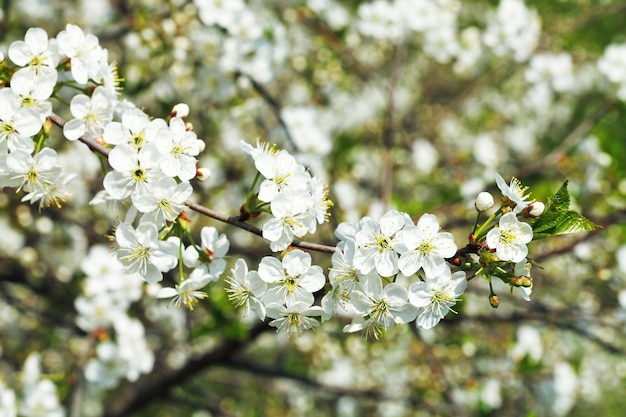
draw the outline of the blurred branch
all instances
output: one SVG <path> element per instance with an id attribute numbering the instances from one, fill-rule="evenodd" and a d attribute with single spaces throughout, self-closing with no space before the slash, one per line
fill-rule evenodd
<path id="1" fill-rule="evenodd" d="M 439 325 L 450 326 L 462 326 L 468 321 L 472 321 L 487 325 L 496 324 L 508 324 L 530 322 L 537 322 L 545 325 L 572 332 L 595 344 L 610 353 L 621 356 L 626 356 L 626 349 L 611 343 L 590 332 L 588 323 L 592 320 L 581 312 L 573 309 L 559 309 L 551 308 L 541 302 L 535 301 L 530 304 L 524 300 L 529 306 L 525 312 L 518 311 L 508 314 L 488 315 L 490 314 L 476 315 L 467 315 L 459 316 L 453 320 L 442 320 Z"/>
<path id="2" fill-rule="evenodd" d="M 189 360 L 183 367 L 159 376 L 154 376 L 154 379 L 128 387 L 126 391 L 128 395 L 126 398 L 118 399 L 103 413 L 103 417 L 123 417 L 139 411 L 160 400 L 169 396 L 173 389 L 184 384 L 195 376 L 211 367 L 223 364 L 254 341 L 259 335 L 271 328 L 264 323 L 260 323 L 250 329 L 246 338 L 241 340 L 228 339 L 224 341 L 214 349 L 197 358 Z"/>
<path id="3" fill-rule="evenodd" d="M 393 154 L 395 142 L 395 102 L 394 97 L 396 88 L 398 84 L 406 57 L 407 51 L 407 46 L 405 41 L 401 41 L 395 48 L 394 60 L 391 72 L 389 83 L 387 101 L 387 109 L 383 125 L 382 137 L 384 153 L 384 157 L 381 190 L 381 199 L 384 207 L 383 211 L 387 211 L 391 204 L 393 185 L 394 159 Z"/>
<path id="4" fill-rule="evenodd" d="M 222 214 L 203 206 L 188 200 L 185 203 L 190 209 L 208 217 L 232 225 L 261 237 L 262 237 L 262 230 L 243 221 L 238 216 L 230 216 Z M 295 239 L 291 246 L 314 251 L 328 253 L 335 253 L 335 247 L 302 241 Z M 88 146 L 92 151 L 108 157 L 109 151 L 102 145 L 93 140 L 80 136 L 79 140 Z M 62 128 L 66 122 L 54 112 L 48 118 L 56 125 Z"/>
<path id="5" fill-rule="evenodd" d="M 446 402 L 452 410 L 454 416 L 465 417 L 467 416 L 463 408 L 458 405 L 452 396 L 453 388 L 453 384 L 447 376 L 441 362 L 431 345 L 423 340 L 415 324 L 410 322 L 408 325 L 415 338 L 421 342 L 427 355 L 427 364 L 430 369 L 431 375 L 441 384 L 442 388 L 439 392 L 441 392 Z"/>
<path id="6" fill-rule="evenodd" d="M 0 22 L 0 42 L 3 42 L 5 37 L 8 32 L 9 23 L 11 6 L 11 0 L 2 0 L 2 8 L 1 10 L 3 14 L 2 18 Z"/>
<path id="7" fill-rule="evenodd" d="M 365 82 L 369 81 L 369 76 L 368 72 L 362 64 L 357 60 L 348 47 L 344 44 L 343 40 L 338 37 L 336 33 L 329 28 L 322 20 L 318 18 L 312 10 L 300 7 L 296 9 L 300 21 L 312 31 L 322 37 L 330 47 L 348 67 L 352 69 L 353 73 L 358 76 L 361 80 Z"/>
<path id="8" fill-rule="evenodd" d="M 383 392 L 377 390 L 367 389 L 362 390 L 351 388 L 346 388 L 324 384 L 316 380 L 284 371 L 284 370 L 261 365 L 260 364 L 242 360 L 231 359 L 220 365 L 229 368 L 244 371 L 253 375 L 274 378 L 282 378 L 297 382 L 304 385 L 331 393 L 339 397 L 345 395 L 353 397 L 362 397 L 375 400 L 398 400 L 398 397 L 393 397 Z"/>
<path id="9" fill-rule="evenodd" d="M 243 77 L 247 78 L 250 82 L 253 88 L 263 99 L 270 107 L 273 111 L 288 140 L 292 147 L 296 147 L 288 127 L 283 118 L 281 112 L 282 107 L 278 100 L 274 98 L 264 86 L 258 82 L 252 77 L 239 71 L 235 71 L 235 78 Z"/>
<path id="10" fill-rule="evenodd" d="M 529 177 L 535 174 L 545 171 L 547 168 L 555 166 L 562 157 L 588 134 L 598 123 L 606 115 L 613 109 L 612 103 L 604 103 L 593 113 L 585 119 L 578 125 L 562 140 L 560 144 L 541 160 L 525 169 L 524 168 L 518 176 L 525 177 Z"/>

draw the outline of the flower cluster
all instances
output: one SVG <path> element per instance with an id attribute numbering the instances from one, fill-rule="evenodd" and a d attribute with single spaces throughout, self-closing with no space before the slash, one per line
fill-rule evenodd
<path id="1" fill-rule="evenodd" d="M 228 287 L 229 298 L 235 305 L 244 307 L 246 315 L 251 309 L 262 321 L 266 316 L 272 319 L 269 324 L 288 334 L 299 334 L 304 330 L 319 326 L 319 321 L 313 317 L 322 316 L 322 308 L 313 305 L 315 300 L 314 293 L 322 289 L 325 283 L 325 277 L 321 267 L 312 264 L 310 255 L 300 250 L 288 251 L 281 261 L 273 257 L 263 257 L 257 271 L 248 271 L 245 261 L 239 259 L 231 272 L 231 276 L 228 280 Z"/>
<path id="2" fill-rule="evenodd" d="M 344 224 L 339 230 L 338 236 L 340 243 L 333 257 L 333 266 L 329 275 L 332 290 L 327 293 L 321 303 L 328 319 L 337 308 L 348 309 L 354 312 L 354 320 L 343 330 L 348 332 L 361 331 L 378 338 L 388 329 L 399 323 L 408 323 L 418 318 L 416 325 L 421 328 L 430 328 L 439 322 L 456 302 L 465 287 L 465 272 L 452 273 L 445 259 L 453 256 L 457 249 L 451 234 L 439 231 L 439 222 L 433 214 L 424 214 L 415 225 L 407 214 L 393 210 L 386 213 L 377 221 L 369 217 L 362 218 L 356 225 Z M 431 296 L 426 302 L 421 294 L 424 290 Z M 401 285 L 400 281 L 408 281 L 409 287 Z"/>
<path id="3" fill-rule="evenodd" d="M 73 117 L 62 128 L 67 140 L 94 140 L 104 147 L 111 170 L 104 175 L 103 190 L 92 200 L 92 204 L 106 204 L 117 223 L 114 235 L 115 268 L 129 276 L 157 285 L 156 298 L 172 298 L 170 305 L 191 307 L 208 294 L 201 290 L 225 271 L 229 240 L 212 227 L 202 228 L 200 245 L 193 242 L 186 216 L 181 216 L 193 191 L 191 182 L 200 172 L 204 179 L 208 171 L 197 168 L 197 157 L 205 147 L 184 119 L 190 111 L 186 105 L 177 105 L 167 119 L 153 118 L 131 104 L 119 99 L 116 70 L 108 62 L 108 52 L 99 46 L 97 38 L 83 33 L 77 26 L 69 25 L 51 41 L 42 29 L 30 29 L 24 40 L 12 43 L 7 54 L 17 68 L 11 72 L 10 87 L 0 88 L 0 173 L 3 183 L 28 193 L 23 199 L 45 206 L 65 199 L 71 175 L 63 174 L 55 151 L 45 146 L 48 130 L 42 129 L 52 110 L 51 101 L 58 77 L 71 80 L 64 83 L 82 91 L 71 98 L 69 109 Z M 498 174 L 495 181 L 502 192 L 502 206 L 480 226 L 479 219 L 495 203 L 489 193 L 481 192 L 474 205 L 479 213 L 467 246 L 458 250 L 451 233 L 441 231 L 437 217 L 424 213 L 415 224 L 409 215 L 391 209 L 378 220 L 366 216 L 353 224 L 342 223 L 335 233 L 340 240 L 333 255 L 326 294 L 320 299 L 326 280 L 321 267 L 312 265 L 310 255 L 300 250 L 287 251 L 281 258 L 264 257 L 256 270 L 249 271 L 245 261 L 237 260 L 231 270 L 228 292 L 230 300 L 262 319 L 271 318 L 271 325 L 293 334 L 317 326 L 340 311 L 353 317 L 345 332 L 362 331 L 377 338 L 396 324 L 414 322 L 421 329 L 433 328 L 455 306 L 470 279 L 480 274 L 491 282 L 493 276 L 518 289 L 527 300 L 532 286 L 527 244 L 534 238 L 532 225 L 520 221 L 519 216 L 538 217 L 545 206 L 528 198 L 527 189 L 514 177 L 508 185 Z M 251 156 L 258 173 L 241 208 L 240 221 L 268 212 L 272 217 L 263 224 L 261 232 L 273 251 L 283 251 L 327 220 L 330 205 L 326 186 L 288 152 L 261 142 L 254 147 L 242 141 L 240 147 Z M 112 325 L 118 311 L 125 311 L 132 298 L 119 297 L 114 289 L 77 298 L 78 324 L 87 331 Z M 227 17 L 237 10 L 245 10 L 243 3 L 233 3 L 232 9 L 217 3 L 205 2 L 202 8 L 223 8 L 212 22 L 206 14 L 204 19 L 236 33 L 237 25 Z M 376 36 L 375 16 L 393 4 L 381 1 L 359 7 L 359 12 L 374 20 L 364 19 L 361 31 Z M 527 74 L 530 82 L 552 82 L 537 56 Z M 515 0 L 502 2 L 497 19 L 521 8 L 531 21 L 534 15 Z M 172 288 L 162 288 L 157 283 L 178 265 L 179 284 Z M 107 346 L 97 353 L 105 363 L 119 347 Z M 303 135 L 320 135 L 315 129 L 298 130 L 299 141 Z M 406 23 L 412 30 L 427 31 L 431 24 L 419 25 Z M 392 10 L 402 10 L 405 2 L 395 1 Z M 524 48 L 510 47 L 524 60 Z M 300 127 L 298 116 L 288 123 Z"/>
<path id="4" fill-rule="evenodd" d="M 625 101 L 626 99 L 626 76 L 624 72 L 626 65 L 626 44 L 614 44 L 608 46 L 597 64 L 598 70 L 615 86 L 617 90 L 616 95 L 620 100 Z"/>
<path id="5" fill-rule="evenodd" d="M 274 251 L 281 251 L 287 248 L 297 236 L 299 238 L 308 233 L 315 233 L 318 224 L 325 222 L 328 216 L 328 210 L 332 203 L 327 197 L 328 190 L 319 178 L 313 176 L 285 150 L 278 151 L 275 147 L 259 143 L 254 147 L 242 141 L 241 146 L 244 151 L 252 156 L 257 170 L 264 178 L 254 199 L 249 199 L 245 208 L 248 213 L 254 213 L 264 209 L 269 205 L 269 210 L 274 218 L 266 222 L 263 226 L 263 237 L 270 241 L 270 248 Z M 259 204 L 251 205 L 257 200 Z"/>
<path id="6" fill-rule="evenodd" d="M 42 356 L 38 353 L 31 353 L 25 360 L 21 374 L 21 390 L 16 394 L 17 389 L 13 386 L 9 387 L 5 386 L 3 381 L 0 381 L 0 410 L 3 416 L 15 416 L 19 415 L 28 416 L 38 416 L 61 417 L 65 416 L 65 411 L 59 400 L 56 387 L 52 380 L 43 376 L 41 368 Z"/>
<path id="7" fill-rule="evenodd" d="M 49 39 L 44 29 L 34 28 L 27 31 L 24 41 L 15 41 L 9 46 L 8 57 L 17 68 L 9 68 L 10 82 L 8 87 L 0 88 L 0 176 L 2 186 L 10 186 L 26 193 L 22 201 L 39 202 L 40 208 L 54 204 L 58 206 L 69 196 L 68 184 L 75 175 L 62 173 L 56 150 L 45 146 L 50 130 L 43 124 L 52 113 L 52 103 L 58 80 L 78 91 L 69 101 L 69 109 L 73 118 L 63 125 L 63 134 L 69 140 L 96 140 L 105 147 L 111 169 L 105 176 L 103 182 L 104 189 L 92 200 L 92 204 L 105 204 L 118 224 L 115 231 L 116 254 L 120 269 L 130 277 L 139 276 L 150 284 L 160 281 L 165 273 L 180 265 L 180 284 L 175 288 L 163 289 L 157 296 L 164 298 L 173 297 L 174 304 L 192 306 L 194 301 L 207 295 L 197 289 L 218 278 L 225 268 L 224 257 L 228 249 L 229 241 L 212 227 L 201 230 L 201 245 L 192 244 L 184 248 L 181 236 L 188 230 L 177 221 L 193 191 L 191 181 L 198 171 L 196 158 L 205 146 L 183 119 L 189 112 L 185 105 L 177 106 L 167 119 L 153 118 L 127 101 L 120 100 L 115 66 L 108 63 L 108 51 L 101 47 L 96 37 L 85 33 L 77 26 L 69 24 L 55 39 Z M 107 317 L 98 317 L 100 303 L 108 305 L 110 297 L 97 296 L 96 301 L 77 298 L 77 308 L 84 313 L 78 317 L 87 329 L 106 324 Z M 186 281 L 181 263 L 193 269 Z M 59 86 L 64 98 L 72 93 Z"/>

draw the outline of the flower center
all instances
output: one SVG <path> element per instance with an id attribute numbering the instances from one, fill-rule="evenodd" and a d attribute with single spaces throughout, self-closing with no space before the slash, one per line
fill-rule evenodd
<path id="1" fill-rule="evenodd" d="M 375 239 L 377 246 L 378 250 L 382 253 L 383 251 L 391 249 L 391 239 L 388 237 L 381 235 L 375 237 Z"/>

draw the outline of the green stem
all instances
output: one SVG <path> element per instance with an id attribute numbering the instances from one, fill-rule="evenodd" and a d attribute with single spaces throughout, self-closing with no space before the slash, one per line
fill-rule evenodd
<path id="1" fill-rule="evenodd" d="M 39 152 L 43 146 L 46 136 L 43 132 L 38 136 L 37 143 L 36 142 L 34 153 L 32 154 L 36 154 L 39 153 Z"/>
<path id="2" fill-rule="evenodd" d="M 474 236 L 476 242 L 480 242 L 481 238 L 485 235 L 490 227 L 491 224 L 497 216 L 501 214 L 504 206 L 502 206 L 491 216 L 475 231 Z"/>
<path id="3" fill-rule="evenodd" d="M 247 201 L 254 195 L 254 191 L 259 180 L 261 175 L 260 172 L 257 171 L 256 175 L 252 184 L 249 190 L 247 195 L 246 200 Z"/>

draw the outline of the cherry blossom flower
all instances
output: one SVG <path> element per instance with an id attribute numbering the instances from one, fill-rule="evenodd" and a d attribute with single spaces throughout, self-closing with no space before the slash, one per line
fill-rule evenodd
<path id="1" fill-rule="evenodd" d="M 193 304 L 199 300 L 206 298 L 208 296 L 206 292 L 198 290 L 208 285 L 207 284 L 214 278 L 201 269 L 194 269 L 188 278 L 185 279 L 174 288 L 166 287 L 160 289 L 156 296 L 158 298 L 173 298 L 168 305 L 169 306 L 173 304 L 176 307 L 183 305 L 187 306 L 191 310 L 193 310 Z"/>
<path id="2" fill-rule="evenodd" d="M 261 183 L 258 196 L 259 200 L 269 202 L 273 200 L 279 192 L 302 190 L 307 188 L 310 177 L 305 171 L 303 166 L 297 163 L 293 156 L 283 149 L 275 154 L 261 153 L 254 159 L 257 170 L 267 179 Z"/>
<path id="3" fill-rule="evenodd" d="M 302 301 L 297 301 L 286 306 L 278 304 L 272 304 L 267 307 L 267 316 L 274 319 L 268 323 L 271 326 L 276 327 L 278 332 L 283 332 L 289 334 L 295 334 L 299 335 L 305 330 L 319 326 L 319 321 L 313 317 L 321 316 L 321 308 Z"/>
<path id="4" fill-rule="evenodd" d="M 367 275 L 360 280 L 360 288 L 352 292 L 350 301 L 357 313 L 351 324 L 344 327 L 344 332 L 353 332 L 365 330 L 372 333 L 375 338 L 380 337 L 384 331 L 395 326 L 394 324 L 407 323 L 415 319 L 417 309 L 412 305 L 408 303 L 408 294 L 406 288 L 396 283 L 387 284 L 383 289 L 381 277 L 374 275 Z"/>
<path id="5" fill-rule="evenodd" d="M 525 194 L 528 189 L 528 186 L 523 186 L 517 178 L 513 177 L 510 182 L 510 185 L 507 185 L 503 178 L 498 174 L 496 174 L 496 183 L 502 194 L 512 202 L 515 203 L 514 213 L 519 213 L 531 203 L 528 200 L 531 194 Z"/>
<path id="6" fill-rule="evenodd" d="M 127 315 L 123 315 L 113 323 L 117 339 L 119 357 L 126 362 L 125 375 L 126 379 L 132 382 L 136 381 L 141 374 L 146 374 L 152 371 L 155 359 L 153 353 L 148 346 L 148 343 L 145 336 L 145 328 L 139 319 L 131 317 Z"/>
<path id="7" fill-rule="evenodd" d="M 356 247 L 356 252 L 354 258 L 354 266 L 362 273 L 366 274 L 374 269 L 381 275 L 386 277 L 394 275 L 398 272 L 398 256 L 395 250 L 395 246 L 399 243 L 399 233 L 405 226 L 413 224 L 406 213 L 402 213 L 392 210 L 383 215 L 378 222 L 369 217 L 365 217 L 360 220 L 357 225 L 357 231 L 355 235 Z"/>
<path id="8" fill-rule="evenodd" d="M 220 234 L 215 227 L 203 227 L 200 233 L 201 239 L 201 243 L 200 247 L 192 246 L 187 247 L 183 254 L 183 260 L 186 267 L 202 269 L 209 276 L 212 281 L 217 281 L 226 268 L 225 257 L 230 247 L 230 242 L 225 234 Z"/>
<path id="9" fill-rule="evenodd" d="M 167 130 L 167 123 L 162 119 L 154 119 L 152 122 L 149 117 L 142 111 L 136 108 L 130 108 L 123 112 L 121 118 L 121 122 L 115 121 L 106 124 L 103 134 L 104 141 L 112 145 L 117 145 L 124 144 L 133 147 L 138 151 L 147 143 L 151 143 L 162 130 Z"/>
<path id="10" fill-rule="evenodd" d="M 267 305 L 275 303 L 280 305 L 285 304 L 289 305 L 298 302 L 302 302 L 312 304 L 314 300 L 313 293 L 323 288 L 325 282 L 325 278 L 321 267 L 315 265 L 311 265 L 311 255 L 300 250 L 293 250 L 285 255 L 282 262 L 274 257 L 264 257 L 259 265 L 258 272 L 260 278 L 269 284 L 268 288 L 262 297 L 262 301 Z"/>
<path id="11" fill-rule="evenodd" d="M 193 191 L 192 185 L 185 181 L 178 184 L 173 178 L 163 176 L 153 183 L 150 187 L 150 192 L 143 193 L 133 200 L 134 205 L 143 215 L 141 221 L 148 221 L 153 223 L 160 227 L 175 220 L 185 207 L 185 202 L 191 195 Z"/>
<path id="12" fill-rule="evenodd" d="M 52 75 L 53 73 L 56 80 L 56 67 L 60 59 L 56 45 L 56 41 L 49 41 L 47 32 L 40 28 L 29 28 L 26 33 L 24 41 L 19 40 L 14 42 L 9 46 L 8 53 L 9 58 L 17 65 L 25 68 L 19 71 L 26 71 L 31 73 L 36 77 L 43 74 Z"/>
<path id="13" fill-rule="evenodd" d="M 171 177 L 177 177 L 183 181 L 187 181 L 196 176 L 196 157 L 204 148 L 204 142 L 197 139 L 196 134 L 192 131 L 187 131 L 183 119 L 179 118 L 174 118 L 170 121 L 168 134 L 161 134 L 157 136 L 156 141 L 157 148 L 161 154 L 159 161 L 159 165 L 163 173 Z"/>
<path id="14" fill-rule="evenodd" d="M 117 386 L 120 379 L 124 377 L 127 364 L 120 356 L 118 346 L 114 342 L 106 341 L 98 344 L 96 348 L 96 357 L 89 360 L 85 366 L 84 375 L 86 380 L 102 388 L 113 388 Z"/>
<path id="15" fill-rule="evenodd" d="M 430 329 L 440 322 L 457 302 L 467 286 L 467 282 L 464 271 L 458 271 L 451 274 L 448 267 L 443 273 L 437 276 L 428 278 L 422 282 L 415 282 L 410 285 L 408 292 L 408 298 L 411 304 L 419 309 L 416 320 L 416 324 L 419 328 L 426 329 Z"/>
<path id="16" fill-rule="evenodd" d="M 409 276 L 413 275 L 422 267 L 427 277 L 439 275 L 447 266 L 445 259 L 451 257 L 455 254 L 457 249 L 452 234 L 445 232 L 439 232 L 440 227 L 437 218 L 431 214 L 423 214 L 419 220 L 416 226 L 410 225 L 405 227 L 400 233 L 401 240 L 403 244 L 399 251 L 401 255 L 398 261 L 398 266 L 403 275 Z"/>
<path id="17" fill-rule="evenodd" d="M 495 249 L 497 257 L 504 261 L 520 262 L 527 256 L 528 252 L 527 244 L 532 240 L 533 234 L 532 227 L 526 223 L 520 222 L 513 211 L 505 214 L 500 218 L 499 225 L 495 227 L 487 233 L 486 242 L 490 249 Z"/>
<path id="18" fill-rule="evenodd" d="M 102 51 L 98 38 L 91 34 L 85 34 L 81 28 L 72 24 L 67 24 L 66 29 L 60 32 L 56 38 L 58 45 L 59 53 L 63 56 L 67 56 L 70 60 L 71 74 L 75 81 L 80 84 L 86 84 L 89 78 L 93 78 L 96 82 L 100 81 L 99 76 L 99 63 Z"/>
<path id="19" fill-rule="evenodd" d="M 315 218 L 309 209 L 313 203 L 310 194 L 305 191 L 297 191 L 299 192 L 288 193 L 284 192 L 277 195 L 272 201 L 270 207 L 274 218 L 269 220 L 264 224 L 262 229 L 263 237 L 271 242 L 269 247 L 274 251 L 281 251 L 288 247 L 293 241 L 294 237 L 302 237 L 308 232 L 315 229 Z"/>
<path id="20" fill-rule="evenodd" d="M 243 259 L 238 259 L 231 271 L 231 275 L 227 280 L 228 288 L 225 290 L 229 293 L 228 297 L 230 301 L 234 303 L 235 307 L 244 307 L 244 317 L 247 317 L 251 310 L 260 320 L 264 320 L 266 313 L 264 304 L 260 300 L 267 288 L 267 283 L 260 278 L 257 271 L 248 271 L 247 265 Z"/>
<path id="21" fill-rule="evenodd" d="M 8 155 L 6 161 L 7 167 L 12 170 L 12 175 L 9 182 L 18 186 L 18 191 L 22 189 L 28 192 L 36 192 L 44 189 L 58 180 L 61 170 L 56 151 L 50 148 L 44 148 L 40 152 L 33 156 L 30 153 L 20 149 L 15 150 Z"/>
<path id="22" fill-rule="evenodd" d="M 125 273 L 138 273 L 146 281 L 150 283 L 154 283 L 162 280 L 162 273 L 170 270 L 176 266 L 178 259 L 178 253 L 179 243 L 178 238 L 172 237 L 165 241 L 159 240 L 157 226 L 151 223 L 141 223 L 136 229 L 127 223 L 120 223 L 116 229 L 115 236 L 118 247 L 117 257 L 124 267 Z"/>
<path id="23" fill-rule="evenodd" d="M 33 110 L 40 117 L 42 124 L 52 111 L 52 104 L 48 101 L 53 91 L 57 81 L 57 76 L 56 72 L 51 73 L 43 73 L 37 76 L 32 72 L 22 71 L 18 71 L 11 77 L 11 89 L 18 95 L 21 107 Z"/>
<path id="24" fill-rule="evenodd" d="M 106 124 L 111 121 L 113 113 L 113 107 L 114 101 L 103 87 L 97 87 L 94 91 L 91 97 L 81 94 L 74 96 L 70 104 L 70 111 L 75 118 L 67 122 L 63 128 L 63 132 L 66 138 L 73 141 L 82 136 L 94 139 L 102 135 Z"/>
<path id="25" fill-rule="evenodd" d="M 30 153 L 34 150 L 34 144 L 30 137 L 36 134 L 41 128 L 43 123 L 38 112 L 28 108 L 21 107 L 20 98 L 11 88 L 0 88 L 0 143 L 7 141 L 9 151 L 20 149 Z"/>
<path id="26" fill-rule="evenodd" d="M 103 181 L 104 187 L 114 199 L 123 199 L 132 195 L 133 200 L 139 199 L 141 195 L 148 192 L 149 185 L 157 180 L 162 173 L 158 169 L 157 163 L 158 159 L 158 152 L 154 145 L 150 146 L 144 146 L 139 152 L 127 145 L 117 145 L 109 154 L 108 159 L 111 166 L 114 170 L 107 173 Z"/>

